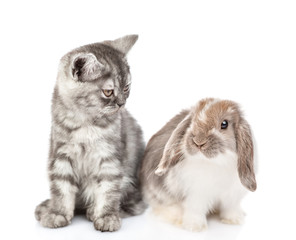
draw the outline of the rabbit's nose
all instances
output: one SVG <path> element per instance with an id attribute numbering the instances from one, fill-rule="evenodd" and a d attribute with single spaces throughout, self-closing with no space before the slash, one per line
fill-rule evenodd
<path id="1" fill-rule="evenodd" d="M 200 149 L 205 145 L 207 141 L 206 140 L 200 141 L 196 140 L 198 139 L 193 138 L 193 141 L 196 146 Z"/>

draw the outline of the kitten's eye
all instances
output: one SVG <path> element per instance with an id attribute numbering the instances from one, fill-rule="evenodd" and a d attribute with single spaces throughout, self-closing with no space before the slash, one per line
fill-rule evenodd
<path id="1" fill-rule="evenodd" d="M 108 97 L 112 96 L 114 91 L 112 90 L 104 89 L 106 90 L 103 90 L 104 95 L 107 97 Z"/>
<path id="2" fill-rule="evenodd" d="M 228 125 L 228 121 L 226 120 L 224 120 L 221 124 L 221 129 L 227 129 Z"/>
<path id="3" fill-rule="evenodd" d="M 125 92 L 129 91 L 130 87 L 130 83 L 129 85 L 126 85 L 124 89 L 124 93 Z"/>

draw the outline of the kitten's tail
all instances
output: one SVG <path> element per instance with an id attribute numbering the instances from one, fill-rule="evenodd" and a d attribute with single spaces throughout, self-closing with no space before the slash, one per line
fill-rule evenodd
<path id="1" fill-rule="evenodd" d="M 147 208 L 147 204 L 144 203 L 141 192 L 137 189 L 134 189 L 136 190 L 131 193 L 130 193 L 123 199 L 121 203 L 121 207 L 120 216 L 123 218 L 131 216 L 134 216 L 142 214 L 146 209 Z"/>

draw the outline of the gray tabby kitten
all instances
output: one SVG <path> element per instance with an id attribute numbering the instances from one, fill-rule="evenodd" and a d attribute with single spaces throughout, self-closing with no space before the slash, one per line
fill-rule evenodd
<path id="1" fill-rule="evenodd" d="M 93 222 L 95 229 L 102 231 L 117 231 L 121 225 L 121 220 L 120 216 L 141 214 L 145 209 L 139 189 L 138 168 L 144 149 L 144 143 L 141 129 L 132 116 L 123 108 L 130 93 L 131 79 L 128 65 L 125 56 L 139 37 L 135 35 L 128 35 L 120 39 L 87 45 L 74 50 L 64 56 L 60 62 L 57 80 L 52 101 L 52 123 L 49 159 L 49 171 L 51 198 L 38 205 L 35 212 L 36 219 L 45 227 L 54 228 L 69 225 L 76 209 L 85 209 L 87 218 Z"/>

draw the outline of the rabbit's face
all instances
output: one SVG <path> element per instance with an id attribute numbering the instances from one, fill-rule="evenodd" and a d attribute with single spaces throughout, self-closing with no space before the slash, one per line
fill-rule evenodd
<path id="1" fill-rule="evenodd" d="M 231 101 L 214 99 L 204 99 L 199 102 L 193 110 L 180 122 L 172 133 L 168 141 L 165 146 L 164 151 L 155 173 L 160 176 L 166 173 L 168 169 L 184 160 L 188 154 L 200 157 L 215 161 L 214 159 L 220 163 L 220 159 L 225 159 L 225 156 L 221 158 L 219 156 L 230 151 L 236 154 L 237 158 L 237 167 L 239 176 L 243 185 L 251 191 L 256 191 L 256 182 L 254 170 L 254 160 L 252 134 L 249 126 L 247 122 L 243 117 L 237 104 Z"/>
<path id="2" fill-rule="evenodd" d="M 186 134 L 185 138 L 186 144 L 185 144 L 187 152 L 191 155 L 202 153 L 205 157 L 210 158 L 215 158 L 218 154 L 223 153 L 227 150 L 236 151 L 235 128 L 239 120 L 239 114 L 237 106 L 233 102 L 227 101 L 222 101 L 214 99 L 206 99 L 199 102 L 199 103 L 194 110 L 194 113 L 190 127 Z"/>

